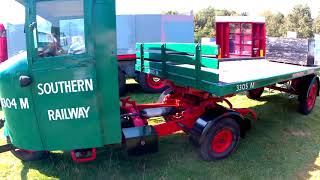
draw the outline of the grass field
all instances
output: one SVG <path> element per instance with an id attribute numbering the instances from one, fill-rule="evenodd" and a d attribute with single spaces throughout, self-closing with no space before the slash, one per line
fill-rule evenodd
<path id="1" fill-rule="evenodd" d="M 257 111 L 259 118 L 246 138 L 242 139 L 237 151 L 232 156 L 225 160 L 210 163 L 202 161 L 198 154 L 196 148 L 189 144 L 187 136 L 183 134 L 177 134 L 160 140 L 160 150 L 158 153 L 136 157 L 129 157 L 123 150 L 115 149 L 105 149 L 99 150 L 97 160 L 86 164 L 76 164 L 72 162 L 69 153 L 55 152 L 47 159 L 42 161 L 29 163 L 24 163 L 14 157 L 9 153 L 0 154 L 0 179 L 306 179 L 311 178 L 320 180 L 320 114 L 319 110 L 320 106 L 319 100 L 313 113 L 309 116 L 304 116 L 297 113 L 297 101 L 294 99 L 289 99 L 287 95 L 283 94 L 266 92 L 260 101 L 249 100 L 243 95 L 241 95 L 231 98 L 231 102 L 237 107 L 250 107 Z M 140 102 L 146 102 L 155 101 L 159 95 L 144 94 L 140 93 L 136 86 L 132 86 L 133 93 L 129 94 L 133 99 L 137 99 Z M 3 137 L 0 143 L 4 143 Z"/>

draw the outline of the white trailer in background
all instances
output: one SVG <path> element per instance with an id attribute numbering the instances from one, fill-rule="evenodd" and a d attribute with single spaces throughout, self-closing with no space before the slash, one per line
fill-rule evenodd
<path id="1" fill-rule="evenodd" d="M 136 51 L 135 46 L 137 42 L 144 43 L 161 42 L 190 43 L 194 43 L 194 20 L 193 15 L 117 15 L 117 39 L 118 55 L 120 71 L 119 77 L 120 81 L 120 92 L 124 92 L 125 83 L 124 82 L 125 77 L 136 79 L 144 90 L 148 92 L 161 92 L 165 89 L 165 85 L 159 78 L 148 75 L 137 73 L 134 68 L 136 56 L 135 55 Z"/>
<path id="2" fill-rule="evenodd" d="M 192 15 L 117 15 L 117 39 L 118 55 L 129 54 L 135 54 L 135 46 L 136 42 L 167 42 L 190 43 L 194 43 L 194 20 Z"/>
<path id="3" fill-rule="evenodd" d="M 19 54 L 19 52 L 26 51 L 26 37 L 24 33 L 24 25 L 20 24 L 16 25 L 10 24 L 6 24 L 7 34 L 8 52 L 8 56 L 9 58 L 14 56 L 15 55 Z"/>

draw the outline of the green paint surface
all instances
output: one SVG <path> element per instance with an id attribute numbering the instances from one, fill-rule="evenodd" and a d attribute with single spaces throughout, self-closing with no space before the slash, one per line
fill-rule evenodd
<path id="1" fill-rule="evenodd" d="M 27 98 L 29 107 L 23 110 L 21 104 L 17 103 L 17 108 L 7 107 L 3 108 L 6 120 L 5 129 L 5 135 L 10 137 L 14 145 L 20 148 L 30 150 L 67 150 L 100 147 L 110 144 L 121 144 L 120 110 L 118 90 L 118 66 L 116 56 L 116 33 L 115 0 L 84 1 L 84 21 L 86 53 L 79 55 L 72 55 L 68 54 L 60 56 L 40 58 L 34 44 L 34 35 L 36 31 L 28 26 L 36 21 L 36 0 L 30 0 L 25 2 L 26 10 L 26 29 L 28 52 L 8 60 L 0 66 L 0 94 L 5 99 L 13 99 Z M 33 82 L 27 87 L 20 87 L 19 80 L 21 75 L 30 76 Z M 84 86 L 84 82 L 89 83 Z"/>

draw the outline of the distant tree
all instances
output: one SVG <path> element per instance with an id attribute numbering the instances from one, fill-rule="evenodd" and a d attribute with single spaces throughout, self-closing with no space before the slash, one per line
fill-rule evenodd
<path id="1" fill-rule="evenodd" d="M 172 11 L 167 11 L 162 13 L 162 14 L 171 15 L 177 15 L 181 14 L 177 11 L 176 10 Z"/>
<path id="2" fill-rule="evenodd" d="M 207 8 L 202 10 L 197 13 L 194 18 L 195 32 L 195 36 L 196 42 L 200 42 L 201 38 L 204 37 L 211 37 L 215 36 L 216 31 L 215 30 L 215 19 L 216 13 L 214 8 L 210 7 Z"/>
<path id="3" fill-rule="evenodd" d="M 236 12 L 231 10 L 227 10 L 225 9 L 221 10 L 215 9 L 211 7 L 209 7 L 200 11 L 196 14 L 195 15 L 194 21 L 195 29 L 195 38 L 196 42 L 200 42 L 201 38 L 204 37 L 215 37 L 216 33 L 215 26 L 215 17 L 218 16 L 231 16 L 240 15 Z"/>
<path id="4" fill-rule="evenodd" d="M 284 27 L 285 17 L 283 14 L 279 13 L 273 13 L 269 11 L 266 11 L 260 14 L 266 18 L 266 26 L 267 36 L 276 37 L 280 37 L 285 35 L 285 29 Z"/>
<path id="5" fill-rule="evenodd" d="M 215 12 L 216 16 L 239 16 L 240 14 L 236 12 L 237 11 L 222 9 L 224 10 L 216 10 Z"/>
<path id="6" fill-rule="evenodd" d="M 320 11 L 318 16 L 314 21 L 314 27 L 313 25 L 314 29 L 314 33 L 319 34 L 320 34 Z"/>
<path id="7" fill-rule="evenodd" d="M 241 14 L 239 15 L 244 16 L 249 16 L 249 13 L 247 12 L 241 12 Z"/>
<path id="8" fill-rule="evenodd" d="M 313 20 L 311 16 L 311 11 L 309 6 L 299 4 L 301 5 L 298 5 L 294 6 L 293 10 L 288 14 L 285 20 L 285 30 L 288 31 L 293 31 L 297 32 L 299 38 L 309 38 L 313 36 Z"/>

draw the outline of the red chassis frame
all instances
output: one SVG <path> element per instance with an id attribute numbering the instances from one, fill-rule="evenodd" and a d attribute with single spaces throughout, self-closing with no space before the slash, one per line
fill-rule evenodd
<path id="1" fill-rule="evenodd" d="M 163 116 L 166 122 L 158 124 L 153 126 L 157 133 L 158 137 L 166 136 L 182 130 L 191 129 L 196 121 L 200 116 L 206 112 L 207 108 L 213 108 L 217 107 L 219 102 L 226 102 L 229 106 L 229 108 L 237 112 L 242 116 L 246 116 L 250 113 L 256 121 L 256 113 L 252 110 L 247 108 L 239 109 L 234 109 L 229 101 L 223 97 L 222 98 L 216 97 L 212 97 L 209 93 L 191 88 L 188 88 L 176 86 L 170 81 L 166 81 L 167 85 L 173 88 L 174 94 L 170 94 L 165 97 L 162 103 L 140 104 L 136 104 L 136 102 L 130 100 L 130 97 L 121 100 L 122 105 L 121 108 L 126 113 L 132 114 L 133 123 L 136 127 L 148 125 L 148 118 L 142 118 L 140 115 L 140 111 L 144 109 L 154 108 L 171 107 L 180 110 L 179 112 L 174 115 Z M 234 95 L 228 96 L 230 97 Z"/>

